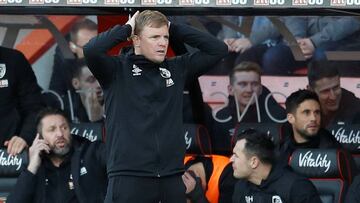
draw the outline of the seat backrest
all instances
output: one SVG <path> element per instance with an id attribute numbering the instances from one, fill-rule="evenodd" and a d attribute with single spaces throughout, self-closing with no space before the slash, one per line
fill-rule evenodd
<path id="1" fill-rule="evenodd" d="M 7 153 L 6 148 L 0 148 L 0 200 L 2 199 L 6 199 L 6 198 L 9 194 L 15 185 L 18 177 L 23 169 L 28 165 L 28 153 L 29 152 L 25 151 L 20 154 L 16 156 L 11 156 Z"/>
<path id="2" fill-rule="evenodd" d="M 329 127 L 328 128 L 328 129 L 334 136 L 337 140 L 343 147 L 344 149 L 348 150 L 351 154 L 353 158 L 355 164 L 358 172 L 360 169 L 360 124 L 336 124 Z"/>
<path id="3" fill-rule="evenodd" d="M 207 129 L 205 126 L 198 124 L 184 124 L 184 138 L 186 145 L 186 154 L 195 155 L 209 155 L 212 153 L 210 137 Z"/>
<path id="4" fill-rule="evenodd" d="M 299 149 L 294 151 L 290 159 L 289 164 L 293 170 L 297 173 L 305 176 L 309 178 L 314 184 L 318 191 L 323 203 L 342 203 L 344 199 L 349 183 L 352 179 L 347 157 L 342 150 L 334 149 Z"/>
<path id="5" fill-rule="evenodd" d="M 353 154 L 360 154 L 360 124 L 353 124 L 349 125 L 337 124 L 331 126 L 327 128 L 334 136 L 341 145 L 346 149 Z"/>
<path id="6" fill-rule="evenodd" d="M 70 126 L 72 135 L 76 135 L 87 139 L 91 141 L 91 142 L 98 141 L 103 141 L 104 132 L 103 131 L 103 127 L 102 123 L 71 123 Z"/>

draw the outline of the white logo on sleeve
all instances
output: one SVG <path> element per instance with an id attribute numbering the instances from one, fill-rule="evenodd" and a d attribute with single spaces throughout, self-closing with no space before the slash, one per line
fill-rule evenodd
<path id="1" fill-rule="evenodd" d="M 245 199 L 246 203 L 251 203 L 255 200 L 254 199 L 252 195 L 250 196 L 245 196 Z"/>
<path id="2" fill-rule="evenodd" d="M 142 71 L 139 67 L 134 64 L 133 63 L 133 68 L 132 73 L 133 71 L 133 76 L 140 76 Z"/>
<path id="3" fill-rule="evenodd" d="M 168 70 L 164 68 L 159 67 L 161 68 L 159 68 L 160 72 L 160 74 L 165 80 L 166 78 L 166 87 L 170 87 L 170 86 L 174 85 L 174 81 L 171 78 L 171 72 Z"/>
<path id="4" fill-rule="evenodd" d="M 276 195 L 274 196 L 272 196 L 272 203 L 283 203 L 280 197 L 281 196 Z"/>
<path id="5" fill-rule="evenodd" d="M 83 166 L 80 170 L 80 176 L 87 174 L 87 169 Z"/>
<path id="6" fill-rule="evenodd" d="M 4 77 L 6 73 L 6 64 L 0 64 L 0 79 Z"/>

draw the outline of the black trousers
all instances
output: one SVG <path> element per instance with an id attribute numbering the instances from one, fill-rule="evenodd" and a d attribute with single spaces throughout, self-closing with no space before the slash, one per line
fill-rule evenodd
<path id="1" fill-rule="evenodd" d="M 186 203 L 186 198 L 185 191 L 186 189 L 181 177 L 181 174 L 176 175 L 158 178 L 154 177 L 147 177 L 125 176 L 116 176 L 109 179 L 106 198 L 105 199 L 105 203 Z"/>

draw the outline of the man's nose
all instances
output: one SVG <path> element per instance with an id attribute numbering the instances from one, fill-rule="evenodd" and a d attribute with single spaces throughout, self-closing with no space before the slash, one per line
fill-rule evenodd
<path id="1" fill-rule="evenodd" d="M 58 137 L 63 137 L 64 134 L 62 130 L 61 129 L 57 129 L 55 135 Z"/>
<path id="2" fill-rule="evenodd" d="M 333 89 L 330 89 L 329 94 L 329 98 L 332 99 L 336 99 L 336 97 L 335 93 Z"/>
<path id="3" fill-rule="evenodd" d="M 168 42 L 169 41 L 165 38 L 163 37 L 162 36 L 159 40 L 158 44 L 161 46 L 166 46 Z"/>

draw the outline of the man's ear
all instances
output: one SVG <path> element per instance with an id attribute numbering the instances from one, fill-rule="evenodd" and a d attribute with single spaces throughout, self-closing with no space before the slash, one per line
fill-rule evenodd
<path id="1" fill-rule="evenodd" d="M 132 39 L 134 47 L 139 47 L 140 45 L 140 40 L 138 35 L 133 35 Z"/>
<path id="2" fill-rule="evenodd" d="M 73 78 L 72 81 L 72 85 L 74 88 L 74 89 L 78 90 L 80 87 L 80 82 L 77 78 Z"/>
<path id="3" fill-rule="evenodd" d="M 296 123 L 295 122 L 295 118 L 293 114 L 292 113 L 288 113 L 287 115 L 287 119 L 290 124 Z"/>
<path id="4" fill-rule="evenodd" d="M 234 96 L 234 89 L 232 85 L 230 83 L 227 88 L 228 88 L 228 93 L 229 95 Z"/>
<path id="5" fill-rule="evenodd" d="M 249 161 L 250 161 L 250 165 L 252 169 L 253 169 L 257 168 L 260 162 L 259 158 L 255 156 L 252 156 Z"/>

